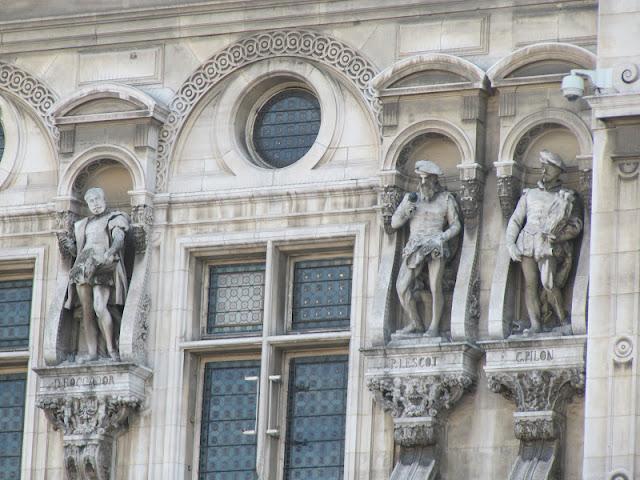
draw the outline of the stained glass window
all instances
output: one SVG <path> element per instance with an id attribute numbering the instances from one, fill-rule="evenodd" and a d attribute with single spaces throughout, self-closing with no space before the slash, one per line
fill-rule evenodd
<path id="1" fill-rule="evenodd" d="M 343 478 L 344 460 L 345 418 L 347 390 L 347 356 L 327 356 L 325 357 L 304 357 L 294 358 L 291 362 L 288 405 L 288 421 L 285 456 L 285 480 L 339 480 Z"/>
<path id="2" fill-rule="evenodd" d="M 327 329 L 336 329 L 349 328 L 350 322 L 352 271 L 352 263 L 350 259 L 333 259 L 331 260 L 317 260 L 296 262 L 294 269 L 294 286 L 293 291 L 292 330 Z"/>
<path id="3" fill-rule="evenodd" d="M 274 168 L 282 168 L 292 164 L 304 156 L 314 143 L 319 131 L 321 114 L 318 100 L 311 92 L 301 89 L 287 89 L 275 95 L 259 110 L 255 122 L 253 134 L 253 144 L 260 158 L 270 166 Z"/>
<path id="4" fill-rule="evenodd" d="M 245 264 L 243 265 L 232 265 L 214 266 L 210 268 L 209 301 L 207 324 L 207 334 L 226 334 L 248 332 L 260 332 L 262 329 L 265 275 L 265 264 Z"/>
<path id="5" fill-rule="evenodd" d="M 29 341 L 29 330 L 31 310 L 32 280 L 14 280 L 10 281 L 0 281 L 0 349 L 5 348 L 24 348 L 28 347 Z"/>
<path id="6" fill-rule="evenodd" d="M 20 478 L 20 471 L 25 399 L 26 381 L 26 373 L 0 375 L 0 480 L 15 480 Z"/>
<path id="7" fill-rule="evenodd" d="M 234 362 L 217 362 L 207 363 L 205 369 L 200 445 L 199 480 L 257 480 L 256 467 L 256 434 L 247 435 L 242 432 L 255 430 L 257 395 L 257 389 L 259 373 L 259 361 L 238 361 Z"/>

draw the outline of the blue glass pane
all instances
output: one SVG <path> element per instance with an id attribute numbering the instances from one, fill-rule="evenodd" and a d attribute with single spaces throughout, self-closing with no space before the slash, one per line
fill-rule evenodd
<path id="1" fill-rule="evenodd" d="M 237 361 L 206 363 L 203 392 L 199 476 L 200 480 L 256 480 L 256 435 L 243 435 L 243 431 L 254 429 L 256 420 L 257 382 L 246 380 L 246 377 L 259 377 L 260 367 L 259 361 Z"/>
<path id="2" fill-rule="evenodd" d="M 339 480 L 343 478 L 345 421 L 347 386 L 347 370 L 348 360 L 347 356 L 327 356 L 323 357 L 296 358 L 291 361 L 288 406 L 288 421 L 285 458 L 285 479 L 290 480 L 298 479 L 311 480 Z"/>
<path id="3" fill-rule="evenodd" d="M 26 392 L 26 373 L 0 375 L 0 480 L 16 480 L 20 478 L 20 470 L 25 398 Z"/>
<path id="4" fill-rule="evenodd" d="M 226 334 L 248 332 L 258 332 L 262 331 L 265 270 L 265 264 L 246 264 L 242 265 L 215 266 L 210 268 L 210 276 L 207 327 L 207 334 Z"/>
<path id="5" fill-rule="evenodd" d="M 0 281 L 0 349 L 5 348 L 24 348 L 28 347 L 29 341 L 29 331 L 31 308 L 32 280 L 17 280 L 13 281 Z"/>
<path id="6" fill-rule="evenodd" d="M 312 261 L 296 262 L 294 270 L 293 309 L 292 324 L 292 330 L 327 329 L 340 329 L 349 328 L 350 322 L 352 271 L 351 259 L 333 259 Z"/>
<path id="7" fill-rule="evenodd" d="M 308 91 L 300 89 L 289 89 L 279 93 L 270 99 L 259 111 L 254 125 L 253 140 L 257 152 L 264 161 L 275 168 L 282 168 L 290 165 L 304 156 L 314 143 L 320 128 L 320 107 L 317 98 Z"/>

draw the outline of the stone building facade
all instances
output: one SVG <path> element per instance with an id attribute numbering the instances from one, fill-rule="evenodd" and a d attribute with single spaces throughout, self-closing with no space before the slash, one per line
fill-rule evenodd
<path id="1" fill-rule="evenodd" d="M 96 4 L 32 1 L 2 7 L 0 20 L 0 479 L 389 479 L 640 479 L 639 409 L 637 355 L 640 284 L 640 48 L 637 41 L 640 5 L 632 0 L 351 1 L 213 1 L 196 3 L 150 0 Z M 430 171 L 420 160 L 433 161 L 461 227 L 424 254 L 410 289 L 428 320 L 440 291 L 444 302 L 439 330 L 428 336 L 405 328 L 409 319 L 395 287 L 417 225 L 399 227 L 393 219 L 402 202 L 414 209 Z M 561 256 L 556 255 L 560 230 L 543 233 L 554 250 L 551 267 L 540 260 L 541 332 L 531 326 L 531 286 L 512 257 L 506 229 L 521 210 L 534 217 L 531 199 L 546 171 L 542 157 L 563 167 L 543 222 L 569 198 L 576 229 Z M 84 203 L 97 196 L 102 188 L 109 211 Z M 584 91 L 561 90 L 570 71 Z M 435 280 L 425 275 L 437 267 L 443 269 Z"/>

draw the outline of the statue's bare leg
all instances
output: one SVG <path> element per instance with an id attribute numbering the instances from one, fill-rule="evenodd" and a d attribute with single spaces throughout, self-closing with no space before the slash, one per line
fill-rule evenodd
<path id="1" fill-rule="evenodd" d="M 82 285 L 76 285 L 76 290 L 78 294 L 82 310 L 82 315 L 89 360 L 94 360 L 98 358 L 98 332 L 94 316 L 95 314 L 93 304 L 93 287 L 90 285 L 84 284 Z"/>
<path id="2" fill-rule="evenodd" d="M 539 333 L 542 329 L 540 319 L 540 302 L 538 289 L 539 277 L 539 271 L 537 263 L 532 257 L 523 257 L 521 262 L 525 283 L 525 303 L 531 324 L 530 331 L 533 333 Z"/>
<path id="3" fill-rule="evenodd" d="M 94 288 L 94 299 L 93 306 L 95 310 L 99 326 L 106 343 L 108 352 L 112 359 L 119 360 L 118 355 L 114 347 L 113 320 L 107 306 L 110 294 L 109 286 L 97 285 Z"/>
<path id="4" fill-rule="evenodd" d="M 443 286 L 442 282 L 443 278 L 445 263 L 442 258 L 434 258 L 429 261 L 428 266 L 429 282 L 432 295 L 432 316 L 431 323 L 427 332 L 427 336 L 435 337 L 439 335 L 440 326 L 444 305 L 444 299 Z"/>
<path id="5" fill-rule="evenodd" d="M 407 265 L 405 260 L 403 260 L 400 267 L 396 284 L 396 288 L 401 305 L 408 315 L 409 319 L 409 324 L 400 331 L 404 333 L 424 332 L 424 325 L 418 312 L 417 304 L 417 300 L 412 291 L 417 276 L 420 272 L 420 268 L 410 269 Z"/>

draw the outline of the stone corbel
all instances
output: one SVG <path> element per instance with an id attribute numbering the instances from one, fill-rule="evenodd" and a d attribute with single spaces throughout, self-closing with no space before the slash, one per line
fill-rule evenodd
<path id="1" fill-rule="evenodd" d="M 131 417 L 137 413 L 143 403 L 144 395 L 144 384 L 151 372 L 147 369 L 129 364 L 102 365 L 71 367 L 73 366 L 35 369 L 41 379 L 37 395 L 37 406 L 42 409 L 54 429 L 62 432 L 64 447 L 64 467 L 67 480 L 110 480 L 114 444 L 117 436 L 127 429 Z"/>
<path id="2" fill-rule="evenodd" d="M 474 378 L 469 373 L 415 376 L 409 375 L 385 375 L 368 378 L 368 387 L 384 410 L 393 416 L 394 424 L 394 438 L 401 448 L 399 460 L 390 478 L 392 480 L 429 480 L 437 478 L 439 469 L 441 434 L 445 426 L 448 412 L 474 384 Z"/>
<path id="3" fill-rule="evenodd" d="M 514 210 L 521 193 L 522 188 L 521 179 L 521 173 L 519 165 L 515 162 L 495 162 L 497 177 L 497 185 L 498 195 L 502 212 L 504 218 L 509 218 Z"/>
<path id="4" fill-rule="evenodd" d="M 516 342 L 505 350 L 507 344 L 491 343 L 484 345 L 487 350 L 487 362 L 485 367 L 489 389 L 515 403 L 514 424 L 515 437 L 520 441 L 519 453 L 509 476 L 509 480 L 549 480 L 562 478 L 562 460 L 566 421 L 566 407 L 576 395 L 582 395 L 585 387 L 584 362 L 584 338 L 560 338 L 543 341 Z"/>
<path id="5" fill-rule="evenodd" d="M 398 187 L 394 186 L 385 185 L 379 195 L 379 208 L 382 219 L 384 229 L 387 234 L 393 233 L 393 229 L 391 227 L 391 217 L 402 200 L 404 191 Z"/>

